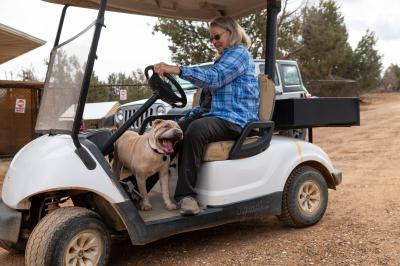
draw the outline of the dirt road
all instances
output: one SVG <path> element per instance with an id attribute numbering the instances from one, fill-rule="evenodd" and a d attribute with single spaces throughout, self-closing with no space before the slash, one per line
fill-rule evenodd
<path id="1" fill-rule="evenodd" d="M 330 191 L 329 205 L 325 216 L 317 225 L 304 229 L 293 229 L 285 227 L 274 217 L 232 224 L 210 229 L 178 235 L 144 246 L 134 247 L 126 243 L 115 243 L 110 265 L 292 265 L 400 265 L 400 111 L 400 93 L 367 95 L 361 108 L 361 126 L 349 128 L 321 128 L 314 131 L 315 143 L 322 147 L 330 156 L 336 167 L 342 170 L 344 177 L 343 184 L 339 186 L 337 191 Z M 0 265 L 23 265 L 23 256 L 9 255 L 0 250 Z"/>

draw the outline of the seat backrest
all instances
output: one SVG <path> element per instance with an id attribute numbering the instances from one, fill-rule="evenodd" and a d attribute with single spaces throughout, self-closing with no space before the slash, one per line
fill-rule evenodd
<path id="1" fill-rule="evenodd" d="M 193 96 L 192 107 L 193 108 L 197 106 L 199 106 L 200 98 L 202 89 L 201 88 L 197 88 L 196 91 Z"/>
<path id="2" fill-rule="evenodd" d="M 259 114 L 259 120 L 262 121 L 269 121 L 272 119 L 274 107 L 276 93 L 275 92 L 275 88 L 274 84 L 272 80 L 268 78 L 268 75 L 262 74 L 260 74 L 258 78 L 259 85 L 260 89 L 260 93 Z"/>
<path id="3" fill-rule="evenodd" d="M 274 108 L 275 96 L 275 87 L 273 82 L 269 79 L 267 75 L 259 75 L 260 99 L 259 104 L 259 121 L 270 121 L 272 118 Z M 232 148 L 236 141 L 221 141 L 217 142 L 209 143 L 206 150 L 203 160 L 205 161 L 209 161 L 228 160 L 230 152 Z M 247 144 L 253 142 L 257 138 L 248 137 L 243 144 Z"/>

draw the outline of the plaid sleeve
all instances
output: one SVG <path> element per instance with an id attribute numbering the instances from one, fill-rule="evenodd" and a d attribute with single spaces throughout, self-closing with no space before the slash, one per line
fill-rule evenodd
<path id="1" fill-rule="evenodd" d="M 207 69 L 205 69 L 198 67 L 182 67 L 181 77 L 199 87 L 213 91 L 218 89 L 224 86 L 244 73 L 246 69 L 247 63 L 249 59 L 249 54 L 245 47 L 239 45 L 227 50 L 222 56 L 220 60 L 211 67 Z"/>

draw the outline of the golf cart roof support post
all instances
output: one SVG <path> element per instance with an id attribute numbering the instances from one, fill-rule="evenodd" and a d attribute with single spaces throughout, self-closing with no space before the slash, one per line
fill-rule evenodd
<path id="1" fill-rule="evenodd" d="M 65 5 L 63 8 L 59 23 L 59 24 L 56 37 L 54 44 L 54 47 L 56 47 L 59 43 L 60 38 L 62 29 L 63 27 L 63 25 L 65 18 L 66 11 L 69 6 L 70 5 Z"/>
<path id="2" fill-rule="evenodd" d="M 129 129 L 132 125 L 144 112 L 146 110 L 152 106 L 160 97 L 158 93 L 154 91 L 154 94 L 131 116 L 121 127 L 116 130 L 114 134 L 110 137 L 101 149 L 101 150 L 104 155 L 109 153 L 109 151 L 114 143 L 123 133 Z"/>
<path id="3" fill-rule="evenodd" d="M 107 4 L 107 0 L 101 0 L 101 4 L 98 15 L 96 20 L 96 24 L 94 33 L 86 66 L 83 80 L 81 88 L 81 91 L 77 108 L 72 129 L 71 136 L 75 145 L 77 149 L 82 148 L 78 138 L 79 131 L 81 124 L 85 105 L 89 87 L 91 77 L 96 56 L 97 47 L 98 45 L 102 27 L 104 26 L 104 16 Z"/>
<path id="4" fill-rule="evenodd" d="M 275 70 L 276 54 L 277 32 L 277 20 L 278 14 L 281 10 L 281 6 L 280 2 L 267 5 L 266 36 L 266 43 L 265 70 L 265 74 L 269 76 L 275 83 Z"/>

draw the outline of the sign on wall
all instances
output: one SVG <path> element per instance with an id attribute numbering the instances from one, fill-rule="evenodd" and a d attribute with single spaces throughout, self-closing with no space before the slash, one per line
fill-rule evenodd
<path id="1" fill-rule="evenodd" d="M 15 113 L 25 113 L 26 105 L 26 99 L 17 98 L 16 100 L 15 107 Z"/>
<path id="2" fill-rule="evenodd" d="M 127 90 L 123 88 L 122 88 L 119 90 L 120 100 L 127 100 Z"/>

